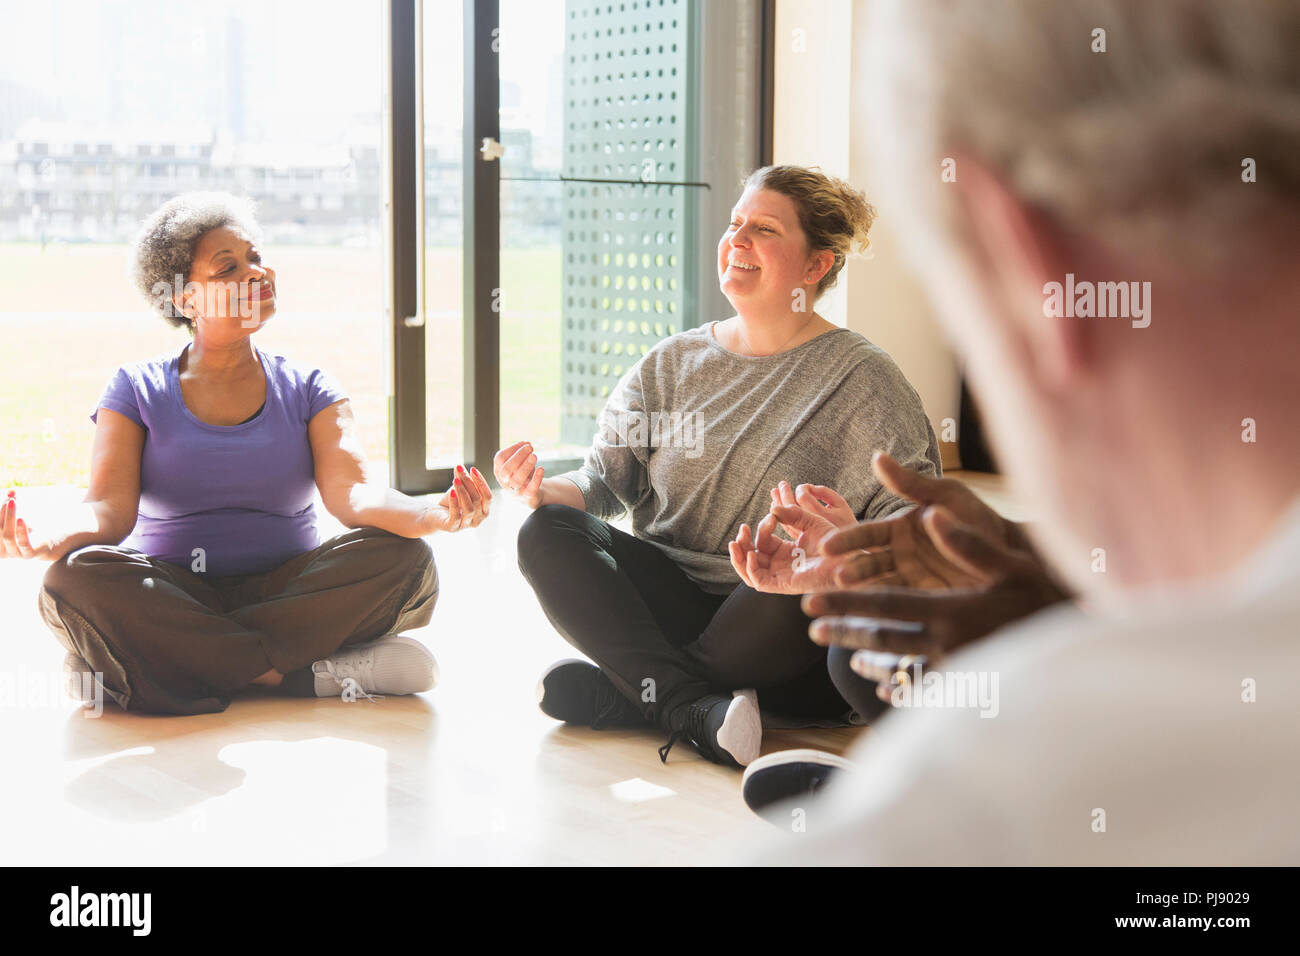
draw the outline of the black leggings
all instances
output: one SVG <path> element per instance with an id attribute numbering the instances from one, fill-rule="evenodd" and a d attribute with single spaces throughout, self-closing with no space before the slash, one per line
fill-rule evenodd
<path id="1" fill-rule="evenodd" d="M 708 694 L 755 687 L 763 710 L 804 719 L 842 718 L 850 710 L 827 670 L 827 652 L 807 639 L 808 623 L 797 596 L 760 593 L 742 584 L 728 594 L 711 594 L 698 587 L 658 546 L 623 532 L 580 510 L 564 505 L 546 505 L 536 509 L 523 524 L 518 537 L 519 565 L 551 623 L 568 642 L 596 663 L 627 698 L 639 706 L 647 721 L 666 726 L 671 710 Z"/>
<path id="2" fill-rule="evenodd" d="M 833 646 L 829 651 L 827 661 L 828 670 L 832 681 L 843 698 L 861 718 L 869 721 L 889 708 L 890 705 L 880 700 L 876 695 L 877 682 L 864 679 L 851 669 L 850 662 L 854 650 Z"/>

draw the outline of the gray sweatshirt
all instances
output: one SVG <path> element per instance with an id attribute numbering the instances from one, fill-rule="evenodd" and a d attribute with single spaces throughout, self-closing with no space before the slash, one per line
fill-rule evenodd
<path id="1" fill-rule="evenodd" d="M 841 494 L 861 519 L 878 519 L 910 504 L 883 488 L 869 467 L 873 451 L 885 450 L 903 465 L 936 477 L 942 469 L 936 439 L 918 396 L 888 354 L 851 329 L 835 329 L 776 356 L 747 357 L 730 352 L 718 343 L 709 324 L 676 334 L 658 343 L 621 378 L 600 415 L 592 446 L 581 469 L 560 475 L 581 489 L 588 514 L 607 520 L 631 511 L 633 533 L 661 548 L 702 590 L 724 594 L 740 583 L 729 559 L 728 545 L 744 522 L 754 527 L 771 509 L 770 490 L 780 482 L 824 484 Z"/>

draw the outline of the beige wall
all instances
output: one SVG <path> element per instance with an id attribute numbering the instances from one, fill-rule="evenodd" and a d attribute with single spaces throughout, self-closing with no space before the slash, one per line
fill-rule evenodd
<path id="1" fill-rule="evenodd" d="M 777 0 L 775 32 L 775 98 L 774 161 L 816 166 L 847 179 L 873 199 L 881 186 L 872 182 L 866 160 L 866 118 L 861 107 L 859 64 L 852 51 L 863 48 L 867 0 Z M 933 319 L 931 309 L 914 274 L 902 262 L 887 211 L 871 229 L 872 258 L 850 259 L 834 290 L 818 302 L 818 311 L 831 321 L 850 327 L 889 352 L 921 396 L 937 434 L 941 432 L 944 419 L 956 420 L 959 406 L 959 374 L 956 362 Z M 957 464 L 955 446 L 943 447 L 945 467 Z"/>
<path id="2" fill-rule="evenodd" d="M 846 178 L 851 175 L 850 130 L 845 120 L 850 111 L 849 64 L 851 60 L 851 34 L 843 27 L 851 21 L 852 0 L 778 0 L 776 5 L 774 107 L 774 162 L 821 167 L 826 173 Z M 842 281 L 816 303 L 818 313 L 841 327 L 849 322 L 846 284 Z"/>

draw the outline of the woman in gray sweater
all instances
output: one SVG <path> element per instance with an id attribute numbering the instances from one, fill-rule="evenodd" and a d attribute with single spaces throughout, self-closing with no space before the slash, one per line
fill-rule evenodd
<path id="1" fill-rule="evenodd" d="M 681 332 L 659 343 L 624 375 L 608 400 L 582 469 L 547 478 L 530 443 L 517 441 L 494 456 L 497 481 L 535 510 L 519 531 L 519 564 L 554 627 L 593 662 L 561 661 L 544 674 L 538 690 L 541 709 L 556 719 L 598 727 L 658 725 L 672 734 L 661 755 L 683 737 L 709 760 L 742 767 L 758 756 L 761 740 L 760 709 L 806 719 L 842 718 L 849 709 L 827 674 L 826 651 L 810 642 L 798 595 L 760 593 L 740 582 L 728 548 L 744 526 L 756 526 L 794 485 L 811 484 L 836 524 L 884 517 L 910 504 L 884 488 L 873 474 L 869 458 L 878 448 L 923 474 L 939 475 L 938 445 L 919 398 L 888 355 L 853 331 L 835 326 L 814 312 L 810 305 L 833 284 L 855 242 L 864 244 L 875 210 L 847 183 L 801 167 L 775 165 L 751 174 L 717 249 L 720 287 L 736 315 Z M 633 535 L 605 521 L 631 511 Z"/>

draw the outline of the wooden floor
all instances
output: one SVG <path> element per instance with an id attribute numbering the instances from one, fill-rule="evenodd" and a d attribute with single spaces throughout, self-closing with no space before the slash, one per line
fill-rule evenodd
<path id="1" fill-rule="evenodd" d="M 748 813 L 739 796 L 740 773 L 705 762 L 684 745 L 674 749 L 667 766 L 656 756 L 661 734 L 635 731 L 595 731 L 560 726 L 537 711 L 536 678 L 552 661 L 575 654 L 548 624 L 515 566 L 513 540 L 526 511 L 514 502 L 501 501 L 478 531 L 434 539 L 442 593 L 430 627 L 412 633 L 431 647 L 443 672 L 439 686 L 425 695 L 348 704 L 336 698 L 307 701 L 251 692 L 220 715 L 163 718 L 125 714 L 109 706 L 94 718 L 61 696 L 62 650 L 37 616 L 36 596 L 45 562 L 0 561 L 0 618 L 4 657 L 0 672 L 0 737 L 7 773 L 0 799 L 5 863 L 49 865 L 438 863 L 447 864 L 714 864 L 775 831 Z M 769 731 L 763 751 L 809 746 L 842 753 L 863 730 Z M 81 496 L 74 489 L 23 489 L 19 494 L 44 509 Z"/>

